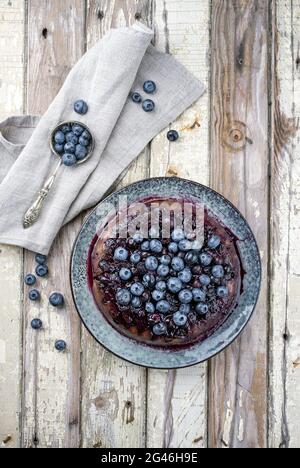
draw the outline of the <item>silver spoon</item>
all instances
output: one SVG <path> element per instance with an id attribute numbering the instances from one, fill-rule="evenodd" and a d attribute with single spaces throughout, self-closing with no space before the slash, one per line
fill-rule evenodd
<path id="1" fill-rule="evenodd" d="M 36 222 L 39 217 L 42 210 L 44 200 L 45 200 L 49 193 L 54 183 L 58 171 L 62 164 L 62 155 L 55 150 L 55 144 L 54 137 L 55 133 L 61 129 L 63 125 L 68 125 L 72 126 L 77 124 L 87 130 L 91 136 L 91 142 L 88 148 L 88 152 L 85 158 L 76 162 L 76 166 L 82 164 L 88 160 L 91 156 L 94 149 L 94 139 L 89 129 L 86 125 L 81 122 L 73 121 L 67 121 L 59 124 L 51 133 L 50 142 L 50 146 L 52 151 L 60 160 L 52 175 L 48 178 L 43 187 L 39 192 L 36 200 L 27 211 L 24 216 L 23 223 L 23 227 L 26 229 L 32 226 Z"/>

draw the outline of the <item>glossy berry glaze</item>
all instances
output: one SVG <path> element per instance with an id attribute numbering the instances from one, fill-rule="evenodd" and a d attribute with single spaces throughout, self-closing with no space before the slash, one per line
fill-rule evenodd
<path id="1" fill-rule="evenodd" d="M 205 237 L 203 248 L 199 251 L 194 251 L 173 253 L 168 250 L 172 239 L 159 239 L 163 248 L 162 252 L 149 251 L 147 243 L 136 242 L 131 238 L 110 238 L 108 228 L 105 234 L 99 233 L 92 246 L 88 265 L 91 288 L 98 307 L 112 326 L 127 337 L 152 346 L 166 347 L 175 349 L 179 346 L 188 346 L 196 342 L 203 341 L 222 325 L 237 304 L 242 285 L 242 270 L 235 236 L 210 213 L 205 209 L 204 233 Z M 180 291 L 171 292 L 167 286 L 170 279 L 179 278 L 184 280 Z M 165 263 L 163 255 L 171 257 L 171 263 L 166 270 L 162 268 L 151 271 L 147 270 L 146 265 L 161 265 Z M 148 206 L 152 203 L 162 202 L 166 203 L 184 202 L 184 200 L 166 200 L 154 199 L 140 200 Z M 120 260 L 116 258 L 116 249 L 121 247 L 128 252 L 128 258 Z M 201 263 L 201 256 L 204 252 L 213 258 L 207 267 Z M 213 236 L 219 237 L 221 245 L 209 249 L 208 245 Z M 119 304 L 120 290 L 125 290 L 125 297 L 120 296 L 126 301 L 131 293 L 131 300 L 129 304 Z M 184 271 L 174 271 L 182 266 L 180 260 L 175 261 L 174 270 L 172 266 L 174 257 L 184 260 Z M 146 274 L 155 276 L 154 285 L 145 283 Z M 143 285 L 144 289 L 141 295 L 133 295 L 130 291 L 141 293 L 135 283 Z M 186 261 L 186 253 L 194 253 L 193 263 Z M 158 262 L 148 261 L 149 257 L 155 257 Z M 126 276 L 129 269 L 131 273 L 130 279 L 126 280 Z M 160 250 L 156 244 L 151 245 L 156 250 Z M 174 229 L 171 218 L 171 234 Z"/>

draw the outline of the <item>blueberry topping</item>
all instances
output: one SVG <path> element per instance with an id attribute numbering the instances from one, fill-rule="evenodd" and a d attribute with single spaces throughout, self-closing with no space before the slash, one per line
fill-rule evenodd
<path id="1" fill-rule="evenodd" d="M 171 237 L 174 242 L 179 242 L 185 239 L 185 235 L 182 229 L 175 229 L 172 234 Z"/>
<path id="2" fill-rule="evenodd" d="M 185 269 L 178 273 L 178 278 L 184 283 L 189 283 L 191 281 L 192 277 L 192 273 L 190 269 L 188 268 L 183 268 Z"/>
<path id="3" fill-rule="evenodd" d="M 141 250 L 145 252 L 150 250 L 150 242 L 148 241 L 144 241 L 141 245 Z"/>
<path id="4" fill-rule="evenodd" d="M 66 138 L 64 133 L 61 131 L 57 131 L 54 136 L 54 139 L 55 143 L 62 144 L 65 142 L 65 138 Z"/>
<path id="5" fill-rule="evenodd" d="M 197 303 L 196 310 L 197 314 L 202 315 L 206 315 L 208 313 L 209 309 L 208 305 L 203 303 L 199 303 L 198 305 Z"/>
<path id="6" fill-rule="evenodd" d="M 154 325 L 152 330 L 154 335 L 158 336 L 162 336 L 162 335 L 166 334 L 167 330 L 167 329 L 166 325 L 162 322 L 161 322 Z"/>
<path id="7" fill-rule="evenodd" d="M 228 288 L 225 286 L 221 286 L 217 288 L 217 296 L 221 298 L 224 298 L 228 296 L 229 292 Z"/>
<path id="8" fill-rule="evenodd" d="M 78 137 L 83 133 L 84 129 L 85 128 L 78 124 L 74 124 L 76 125 L 73 125 L 72 130 L 74 134 Z"/>
<path id="9" fill-rule="evenodd" d="M 126 249 L 122 247 L 118 247 L 114 252 L 114 259 L 118 261 L 125 261 L 127 260 L 129 255 L 127 250 Z"/>
<path id="10" fill-rule="evenodd" d="M 62 307 L 64 304 L 64 298 L 62 294 L 60 293 L 54 292 L 56 293 L 51 294 L 49 298 L 49 301 L 52 306 L 57 307 Z"/>
<path id="11" fill-rule="evenodd" d="M 152 296 L 153 300 L 157 302 L 163 300 L 165 296 L 165 292 L 163 291 L 154 290 L 152 293 Z"/>
<path id="12" fill-rule="evenodd" d="M 189 265 L 194 265 L 198 263 L 198 257 L 196 253 L 194 252 L 188 252 L 185 256 L 185 262 Z"/>
<path id="13" fill-rule="evenodd" d="M 157 270 L 157 274 L 161 277 L 167 277 L 169 274 L 169 267 L 166 265 L 160 265 Z"/>
<path id="14" fill-rule="evenodd" d="M 61 144 L 56 143 L 54 147 L 55 151 L 59 154 L 62 154 L 64 151 L 64 146 L 65 145 Z"/>
<path id="15" fill-rule="evenodd" d="M 178 311 L 174 314 L 173 315 L 173 321 L 176 326 L 181 327 L 185 326 L 187 322 L 187 316 Z"/>
<path id="16" fill-rule="evenodd" d="M 132 278 L 132 273 L 130 269 L 126 268 L 121 268 L 120 273 L 119 271 L 119 276 L 121 280 L 126 281 L 130 280 L 131 276 Z"/>
<path id="17" fill-rule="evenodd" d="M 191 242 L 186 239 L 184 239 L 180 241 L 178 245 L 179 246 L 179 250 L 183 252 L 189 252 L 187 251 L 191 250 L 192 246 Z"/>
<path id="18" fill-rule="evenodd" d="M 170 278 L 167 283 L 167 284 L 169 291 L 175 294 L 179 293 L 182 289 L 183 286 L 181 280 L 177 278 Z"/>
<path id="19" fill-rule="evenodd" d="M 206 292 L 199 288 L 194 288 L 192 291 L 193 298 L 195 302 L 204 302 L 206 298 Z"/>
<path id="20" fill-rule="evenodd" d="M 168 140 L 172 142 L 174 142 L 178 140 L 179 136 L 178 132 L 175 130 L 170 130 L 169 132 L 168 130 L 167 136 Z"/>
<path id="21" fill-rule="evenodd" d="M 126 289 L 121 289 L 117 291 L 116 297 L 117 303 L 125 306 L 130 304 L 131 300 L 132 297 L 130 292 Z"/>
<path id="22" fill-rule="evenodd" d="M 81 115 L 85 115 L 88 111 L 88 107 L 87 103 L 83 100 L 77 100 L 74 104 L 74 108 L 75 112 Z"/>
<path id="23" fill-rule="evenodd" d="M 76 159 L 80 161 L 84 159 L 87 155 L 88 154 L 88 150 L 86 146 L 83 146 L 79 144 L 77 145 L 76 146 L 75 153 Z"/>
<path id="24" fill-rule="evenodd" d="M 36 267 L 36 274 L 40 277 L 45 277 L 48 273 L 49 270 L 48 269 L 47 265 L 43 264 L 41 264 Z"/>
<path id="25" fill-rule="evenodd" d="M 168 247 L 169 252 L 174 254 L 178 253 L 179 247 L 178 249 L 178 244 L 175 242 L 171 242 Z"/>
<path id="26" fill-rule="evenodd" d="M 40 319 L 36 318 L 31 321 L 31 327 L 36 330 L 38 330 L 42 328 L 42 321 Z"/>
<path id="27" fill-rule="evenodd" d="M 168 301 L 164 300 L 160 300 L 162 301 L 157 302 L 156 308 L 158 312 L 162 313 L 163 314 L 167 314 L 170 310 L 171 307 Z"/>
<path id="28" fill-rule="evenodd" d="M 209 248 L 214 249 L 215 249 L 220 246 L 221 241 L 220 237 L 216 235 L 214 235 L 210 237 L 207 244 Z"/>
<path id="29" fill-rule="evenodd" d="M 190 304 L 183 304 L 185 303 L 181 304 L 179 308 L 179 312 L 181 312 L 183 314 L 188 315 L 190 312 L 191 308 Z"/>
<path id="30" fill-rule="evenodd" d="M 26 274 L 25 281 L 24 279 L 26 285 L 31 286 L 35 284 L 36 282 L 36 277 L 32 274 L 28 274 L 27 276 Z"/>
<path id="31" fill-rule="evenodd" d="M 203 266 L 209 266 L 211 264 L 212 260 L 212 256 L 205 252 L 203 252 L 202 254 L 201 252 L 199 259 L 200 257 L 200 261 Z"/>
<path id="32" fill-rule="evenodd" d="M 140 308 L 142 306 L 142 302 L 140 298 L 136 296 L 134 296 L 131 301 L 131 305 L 135 308 Z"/>
<path id="33" fill-rule="evenodd" d="M 215 265 L 212 269 L 212 275 L 216 278 L 222 278 L 224 275 L 224 269 L 222 265 Z"/>
<path id="34" fill-rule="evenodd" d="M 145 309 L 148 314 L 153 314 L 155 311 L 155 307 L 153 303 L 149 302 L 148 301 L 145 305 Z"/>
<path id="35" fill-rule="evenodd" d="M 163 255 L 160 259 L 160 263 L 163 265 L 169 266 L 171 263 L 171 257 L 168 255 Z"/>
<path id="36" fill-rule="evenodd" d="M 41 264 L 39 265 L 45 264 L 47 260 L 47 256 L 45 255 L 40 254 L 36 254 L 35 257 L 35 259 L 36 263 Z"/>
<path id="37" fill-rule="evenodd" d="M 64 147 L 64 151 L 67 153 L 75 153 L 76 146 L 72 143 L 71 142 L 67 142 Z"/>
<path id="38" fill-rule="evenodd" d="M 65 341 L 63 340 L 57 340 L 55 343 L 55 349 L 60 352 L 65 351 L 67 347 L 67 345 Z"/>
<path id="39" fill-rule="evenodd" d="M 200 283 L 204 286 L 208 286 L 210 283 L 210 277 L 208 275 L 202 274 L 199 278 Z"/>
<path id="40" fill-rule="evenodd" d="M 140 244 L 142 243 L 144 239 L 142 235 L 140 233 L 136 233 L 135 235 L 134 233 L 133 240 L 135 244 Z"/>
<path id="41" fill-rule="evenodd" d="M 145 274 L 143 277 L 143 284 L 148 287 L 150 288 L 154 286 L 156 281 L 155 278 L 155 276 L 151 274 Z"/>
<path id="42" fill-rule="evenodd" d="M 34 289 L 32 289 L 31 291 L 30 289 L 28 296 L 31 301 L 35 302 L 40 300 L 40 294 L 38 290 Z"/>
<path id="43" fill-rule="evenodd" d="M 156 90 L 156 86 L 155 82 L 154 82 L 150 80 L 146 80 L 143 86 L 144 91 L 148 94 L 153 94 Z"/>
<path id="44" fill-rule="evenodd" d="M 181 303 L 185 304 L 189 304 L 193 299 L 193 294 L 190 290 L 186 289 L 185 289 L 181 291 L 180 290 L 179 296 L 178 296 Z"/>
<path id="45" fill-rule="evenodd" d="M 75 165 L 77 161 L 76 156 L 74 154 L 70 153 L 65 153 L 62 157 L 62 161 L 65 166 L 70 167 Z"/>
<path id="46" fill-rule="evenodd" d="M 145 262 L 145 267 L 148 269 L 146 270 L 155 271 L 158 267 L 158 261 L 156 257 L 152 256 L 151 256 L 147 258 Z"/>
<path id="47" fill-rule="evenodd" d="M 138 92 L 134 92 L 131 94 L 131 98 L 134 103 L 140 103 L 142 102 L 142 98 L 140 94 Z"/>
<path id="48" fill-rule="evenodd" d="M 137 282 L 132 285 L 130 289 L 131 293 L 135 296 L 140 296 L 144 293 L 145 289 L 142 283 Z"/>
<path id="49" fill-rule="evenodd" d="M 171 265 L 174 271 L 178 272 L 182 271 L 185 267 L 185 265 L 183 259 L 179 257 L 174 257 L 172 260 Z"/>
<path id="50" fill-rule="evenodd" d="M 146 112 L 151 112 L 155 109 L 155 105 L 153 101 L 149 99 L 148 99 L 144 101 L 142 105 L 143 106 L 143 110 Z"/>
<path id="51" fill-rule="evenodd" d="M 150 241 L 150 250 L 155 253 L 161 253 L 163 249 L 162 243 L 158 240 L 154 239 Z"/>
<path id="52" fill-rule="evenodd" d="M 78 137 L 72 132 L 70 132 L 66 134 L 66 142 L 73 143 L 71 144 L 77 145 L 78 143 Z"/>
<path id="53" fill-rule="evenodd" d="M 156 284 L 156 290 L 161 291 L 166 291 L 167 287 L 167 285 L 165 281 L 158 281 Z"/>
<path id="54" fill-rule="evenodd" d="M 130 259 L 131 263 L 136 264 L 138 264 L 141 260 L 141 256 L 138 252 L 134 252 L 130 257 Z"/>

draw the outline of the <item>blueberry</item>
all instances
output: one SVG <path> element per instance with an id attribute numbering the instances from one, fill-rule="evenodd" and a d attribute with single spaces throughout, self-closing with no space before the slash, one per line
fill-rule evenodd
<path id="1" fill-rule="evenodd" d="M 175 294 L 176 294 L 182 290 L 183 285 L 180 279 L 176 278 L 170 278 L 167 284 L 169 291 Z"/>
<path id="2" fill-rule="evenodd" d="M 36 318 L 31 321 L 31 327 L 36 330 L 38 330 L 42 328 L 42 321 L 39 319 Z"/>
<path id="3" fill-rule="evenodd" d="M 170 310 L 171 307 L 169 302 L 165 300 L 162 300 L 158 302 L 156 306 L 157 311 L 163 314 L 167 314 Z"/>
<path id="4" fill-rule="evenodd" d="M 187 316 L 178 311 L 174 314 L 173 315 L 173 321 L 176 326 L 181 327 L 185 326 L 187 322 Z"/>
<path id="5" fill-rule="evenodd" d="M 140 244 L 142 243 L 144 239 L 142 235 L 139 233 L 135 233 L 137 234 L 134 234 L 132 238 L 135 244 Z"/>
<path id="6" fill-rule="evenodd" d="M 147 270 L 154 271 L 158 268 L 158 261 L 156 257 L 152 256 L 149 256 L 145 261 L 145 268 L 146 266 Z"/>
<path id="7" fill-rule="evenodd" d="M 145 251 L 149 251 L 150 249 L 150 242 L 148 241 L 144 241 L 141 245 L 141 250 L 145 252 Z"/>
<path id="8" fill-rule="evenodd" d="M 114 252 L 114 259 L 118 261 L 125 261 L 127 260 L 129 255 L 128 251 L 124 248 L 122 247 L 118 247 Z"/>
<path id="9" fill-rule="evenodd" d="M 130 257 L 130 259 L 131 263 L 136 264 L 138 264 L 141 260 L 141 256 L 138 252 L 134 252 Z"/>
<path id="10" fill-rule="evenodd" d="M 157 302 L 163 300 L 165 296 L 165 292 L 163 291 L 154 290 L 152 293 L 152 296 L 153 300 Z"/>
<path id="11" fill-rule="evenodd" d="M 77 145 L 76 146 L 75 153 L 76 159 L 80 161 L 84 159 L 87 155 L 88 154 L 88 150 L 86 146 L 83 146 L 79 144 Z"/>
<path id="12" fill-rule="evenodd" d="M 183 252 L 188 252 L 192 247 L 191 242 L 186 239 L 184 239 L 180 241 L 178 245 L 179 246 L 179 250 Z"/>
<path id="13" fill-rule="evenodd" d="M 72 132 L 70 132 L 66 134 L 66 142 L 73 143 L 71 144 L 77 145 L 78 143 L 78 137 Z"/>
<path id="14" fill-rule="evenodd" d="M 130 292 L 126 289 L 119 289 L 116 295 L 116 300 L 119 305 L 123 305 L 125 306 L 130 304 L 131 300 L 132 297 Z"/>
<path id="15" fill-rule="evenodd" d="M 67 345 L 65 341 L 63 340 L 57 340 L 55 343 L 55 349 L 60 352 L 65 351 L 67 347 Z"/>
<path id="16" fill-rule="evenodd" d="M 69 142 L 67 142 L 64 147 L 64 151 L 67 153 L 75 153 L 76 147 L 73 143 Z"/>
<path id="17" fill-rule="evenodd" d="M 156 290 L 161 291 L 166 291 L 167 287 L 167 285 L 165 281 L 158 281 L 156 284 Z"/>
<path id="18" fill-rule="evenodd" d="M 208 313 L 209 309 L 208 305 L 203 303 L 198 303 L 200 304 L 197 304 L 195 309 L 197 313 L 197 314 L 202 315 L 206 315 Z"/>
<path id="19" fill-rule="evenodd" d="M 229 292 L 228 288 L 225 286 L 221 286 L 217 288 L 217 296 L 221 298 L 224 298 L 228 296 Z"/>
<path id="20" fill-rule="evenodd" d="M 160 323 L 155 324 L 152 330 L 154 335 L 159 336 L 165 335 L 167 332 L 167 327 L 164 323 L 160 322 Z"/>
<path id="21" fill-rule="evenodd" d="M 185 269 L 178 273 L 178 278 L 184 283 L 189 283 L 191 281 L 192 277 L 192 273 L 190 269 L 188 268 L 183 268 Z"/>
<path id="22" fill-rule="evenodd" d="M 201 264 L 201 265 L 205 266 L 209 266 L 211 264 L 212 260 L 212 256 L 205 252 L 204 252 L 202 253 L 201 253 L 199 257 Z"/>
<path id="23" fill-rule="evenodd" d="M 193 299 L 193 295 L 191 291 L 187 289 L 181 290 L 178 297 L 180 302 L 184 304 L 189 304 Z"/>
<path id="24" fill-rule="evenodd" d="M 57 131 L 54 136 L 54 139 L 55 143 L 62 144 L 65 142 L 65 138 L 66 138 L 64 133 L 61 131 Z"/>
<path id="25" fill-rule="evenodd" d="M 185 265 L 183 259 L 179 257 L 174 257 L 172 260 L 171 264 L 174 271 L 178 272 L 182 271 L 185 267 Z"/>
<path id="26" fill-rule="evenodd" d="M 133 284 L 132 285 L 130 289 L 131 293 L 135 296 L 140 296 L 144 293 L 145 289 L 142 283 L 137 282 Z"/>
<path id="27" fill-rule="evenodd" d="M 216 278 L 222 278 L 224 275 L 224 269 L 222 265 L 215 265 L 212 269 L 212 275 Z"/>
<path id="28" fill-rule="evenodd" d="M 79 114 L 84 115 L 88 112 L 88 106 L 86 102 L 82 100 L 77 100 L 74 104 L 74 108 L 75 112 Z"/>
<path id="29" fill-rule="evenodd" d="M 62 154 L 64 150 L 64 146 L 65 145 L 61 144 L 56 143 L 54 147 L 55 151 L 59 154 Z"/>
<path id="30" fill-rule="evenodd" d="M 210 237 L 207 244 L 209 248 L 214 249 L 215 249 L 220 246 L 221 241 L 220 237 L 216 235 L 214 235 Z"/>
<path id="31" fill-rule="evenodd" d="M 162 244 L 159 240 L 154 239 L 150 241 L 150 250 L 155 253 L 161 253 L 163 249 L 163 245 Z"/>
<path id="32" fill-rule="evenodd" d="M 161 277 L 167 277 L 169 274 L 170 269 L 169 268 L 167 265 L 160 265 L 157 270 L 157 274 Z"/>
<path id="33" fill-rule="evenodd" d="M 140 103 L 142 102 L 142 98 L 140 94 L 138 92 L 134 92 L 131 94 L 131 98 L 134 103 Z"/>
<path id="34" fill-rule="evenodd" d="M 81 134 L 81 138 L 90 142 L 92 138 L 90 133 L 88 132 L 90 131 L 84 130 L 85 131 Z"/>
<path id="35" fill-rule="evenodd" d="M 60 127 L 60 131 L 61 131 L 65 134 L 66 134 L 71 131 L 71 127 L 70 124 L 65 124 Z"/>
<path id="36" fill-rule="evenodd" d="M 190 304 L 181 304 L 179 308 L 179 312 L 181 312 L 183 314 L 187 315 L 189 314 L 191 309 Z"/>
<path id="37" fill-rule="evenodd" d="M 143 283 L 145 286 L 150 288 L 154 286 L 156 281 L 155 276 L 151 274 L 145 274 L 143 277 Z"/>
<path id="38" fill-rule="evenodd" d="M 32 274 L 28 274 L 27 276 L 26 274 L 25 281 L 24 279 L 26 285 L 31 286 L 35 284 L 36 282 L 36 277 Z"/>
<path id="39" fill-rule="evenodd" d="M 144 101 L 143 102 L 142 106 L 144 111 L 147 112 L 151 112 L 155 109 L 155 105 L 153 101 L 149 99 L 148 99 Z"/>
<path id="40" fill-rule="evenodd" d="M 196 253 L 194 252 L 188 252 L 185 256 L 185 262 L 189 265 L 193 265 L 198 263 L 198 257 Z"/>
<path id="41" fill-rule="evenodd" d="M 119 276 L 123 281 L 127 281 L 132 277 L 132 273 L 130 269 L 126 268 L 121 268 L 120 273 L 119 271 Z"/>
<path id="42" fill-rule="evenodd" d="M 145 309 L 148 314 L 153 314 L 155 312 L 155 308 L 154 304 L 150 303 L 152 302 L 147 302 L 145 305 Z"/>
<path id="43" fill-rule="evenodd" d="M 193 298 L 195 302 L 204 302 L 206 298 L 206 292 L 199 288 L 194 288 L 192 291 Z"/>
<path id="44" fill-rule="evenodd" d="M 168 249 L 170 253 L 174 253 L 174 254 L 178 253 L 178 244 L 175 242 L 171 242 L 168 247 Z"/>
<path id="45" fill-rule="evenodd" d="M 63 153 L 62 160 L 63 164 L 68 167 L 74 166 L 76 164 L 77 160 L 75 155 L 71 153 L 65 153 L 64 155 Z"/>
<path id="46" fill-rule="evenodd" d="M 81 146 L 85 146 L 85 147 L 89 146 L 90 142 L 91 141 L 87 139 L 82 136 L 81 135 L 79 139 L 79 143 Z"/>
<path id="47" fill-rule="evenodd" d="M 135 308 L 140 308 L 142 306 L 142 302 L 140 298 L 136 296 L 131 300 L 131 305 Z"/>
<path id="48" fill-rule="evenodd" d="M 40 254 L 36 254 L 35 257 L 35 259 L 36 263 L 41 264 L 39 265 L 45 264 L 47 260 L 47 256 L 45 255 Z"/>
<path id="49" fill-rule="evenodd" d="M 207 275 L 203 274 L 201 275 L 200 275 L 199 279 L 200 283 L 204 286 L 208 286 L 210 283 L 210 277 Z"/>
<path id="50" fill-rule="evenodd" d="M 163 265 L 169 266 L 171 263 L 171 257 L 168 255 L 163 255 L 160 259 L 160 263 Z"/>
<path id="51" fill-rule="evenodd" d="M 185 239 L 185 235 L 182 229 L 175 229 L 172 233 L 171 237 L 173 241 L 178 243 L 179 242 Z"/>
<path id="52" fill-rule="evenodd" d="M 62 307 L 64 304 L 64 298 L 62 294 L 60 293 L 54 292 L 56 293 L 51 294 L 49 298 L 49 301 L 52 306 L 57 307 Z"/>
<path id="53" fill-rule="evenodd" d="M 43 264 L 41 264 L 37 266 L 35 272 L 36 270 L 36 274 L 40 277 L 43 277 L 47 275 L 49 270 L 48 269 L 47 265 Z"/>
<path id="54" fill-rule="evenodd" d="M 72 126 L 72 128 L 73 134 L 77 136 L 78 138 L 84 131 L 84 127 L 80 126 L 82 125 L 76 124 Z"/>
<path id="55" fill-rule="evenodd" d="M 40 299 L 40 294 L 38 290 L 34 289 L 32 289 L 31 291 L 30 289 L 28 296 L 30 300 L 36 302 L 34 301 L 39 301 Z"/>
<path id="56" fill-rule="evenodd" d="M 170 130 L 169 132 L 168 130 L 167 136 L 168 140 L 172 142 L 174 142 L 178 140 L 179 136 L 178 132 L 175 130 Z"/>
<path id="57" fill-rule="evenodd" d="M 147 80 L 146 82 L 145 80 L 143 87 L 144 91 L 148 94 L 153 94 L 156 90 L 156 86 L 155 82 L 151 81 L 152 80 Z"/>

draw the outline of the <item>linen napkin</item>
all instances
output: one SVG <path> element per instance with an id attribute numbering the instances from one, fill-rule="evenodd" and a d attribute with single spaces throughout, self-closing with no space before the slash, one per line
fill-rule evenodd
<path id="1" fill-rule="evenodd" d="M 0 243 L 17 245 L 47 255 L 54 239 L 62 225 L 70 221 L 83 210 L 95 205 L 124 170 L 154 137 L 203 94 L 205 86 L 171 56 L 158 51 L 150 44 L 154 33 L 142 24 L 138 23 L 132 27 L 112 30 L 90 50 L 82 58 L 72 69 L 60 91 L 40 121 L 37 117 L 27 116 L 9 119 L 0 125 Z M 59 123 L 71 120 L 80 121 L 88 126 L 95 140 L 95 147 L 91 158 L 82 165 L 71 167 L 62 166 L 59 170 L 54 185 L 44 203 L 42 212 L 37 222 L 28 229 L 23 228 L 23 216 L 35 200 L 39 191 L 58 163 L 57 157 L 50 152 L 49 141 L 51 132 Z M 153 98 L 156 106 L 153 112 L 147 113 L 129 97 L 131 91 L 139 91 L 144 97 L 150 98 L 142 90 L 145 80 L 153 80 L 157 85 L 157 90 Z M 88 103 L 89 111 L 83 116 L 76 114 L 73 108 L 74 102 L 80 98 Z"/>

